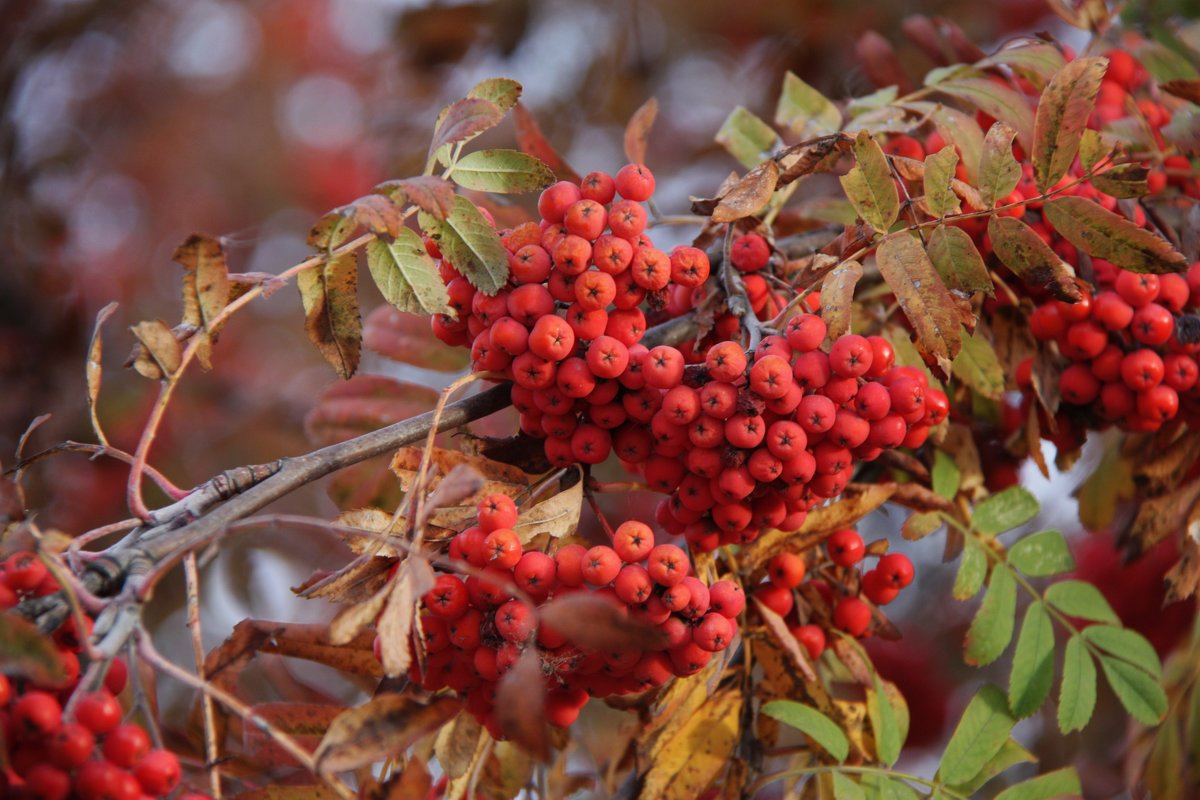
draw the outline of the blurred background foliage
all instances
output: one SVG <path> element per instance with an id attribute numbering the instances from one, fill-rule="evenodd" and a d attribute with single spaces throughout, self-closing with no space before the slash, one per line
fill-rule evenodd
<path id="1" fill-rule="evenodd" d="M 304 235 L 320 213 L 365 193 L 382 180 L 420 173 L 436 111 L 483 77 L 515 77 L 546 136 L 580 172 L 621 166 L 621 133 L 630 114 L 652 95 L 661 103 L 647 161 L 657 174 L 665 213 L 684 211 L 689 194 L 708 196 L 735 164 L 711 139 L 730 109 L 741 104 L 769 119 L 785 70 L 793 71 L 833 99 L 865 94 L 884 82 L 916 83 L 937 63 L 911 41 L 915 15 L 945 16 L 987 52 L 1021 33 L 1047 32 L 1070 44 L 1082 34 L 1066 29 L 1041 0 L 846 2 L 835 0 L 527 0 L 428 3 L 421 0 L 9 0 L 0 20 L 0 253 L 0 458 L 9 464 L 17 438 L 35 415 L 54 415 L 33 437 L 32 450 L 66 438 L 93 440 L 86 421 L 83 365 L 93 318 L 111 300 L 121 304 L 104 333 L 106 378 L 100 414 L 115 445 L 133 448 L 157 388 L 119 369 L 132 341 L 125 328 L 140 319 L 178 317 L 180 267 L 169 259 L 175 247 L 195 230 L 221 236 L 235 271 L 277 272 L 305 257 Z M 251 307 L 223 331 L 213 373 L 191 375 L 168 416 L 152 460 L 180 485 L 190 486 L 225 468 L 306 451 L 303 418 L 334 377 L 305 341 L 295 289 L 288 287 Z M 968 695 L 947 697 L 947 687 L 987 675 L 961 665 L 958 637 L 969 619 L 966 607 L 949 609 L 936 630 L 913 629 L 907 644 L 871 647 L 883 670 L 898 681 L 915 709 L 913 744 L 935 744 Z M 41 524 L 74 533 L 123 516 L 124 465 L 62 456 L 32 471 L 29 487 Z M 225 556 L 227 571 L 212 580 L 242 598 L 216 598 L 214 642 L 243 614 L 283 615 L 281 606 L 249 601 L 253 561 Z M 1100 791 L 1121 785 L 1112 757 L 1122 737 L 1098 723 L 1088 728 L 1089 784 Z M 1187 617 L 1156 617 L 1158 580 L 1171 557 L 1141 566 L 1147 604 L 1128 613 L 1163 627 L 1164 650 L 1181 634 Z M 1129 3 L 1125 18 L 1135 28 L 1152 33 L 1173 16 L 1196 17 L 1195 0 Z M 1111 547 L 1097 538 L 1085 541 L 1081 565 L 1100 576 L 1117 569 Z M 1047 770 L 1071 755 L 1050 724 L 1038 748 Z M 944 597 L 952 573 L 931 564 L 921 598 Z M 317 560 L 289 543 L 290 580 Z M 290 502 L 331 513 L 329 501 L 313 493 Z M 512 146 L 511 122 L 480 141 Z M 879 73 L 889 42 L 900 70 Z M 382 302 L 361 288 L 364 312 Z M 1074 507 L 1056 512 L 1068 526 Z M 632 508 L 651 514 L 649 498 Z"/>

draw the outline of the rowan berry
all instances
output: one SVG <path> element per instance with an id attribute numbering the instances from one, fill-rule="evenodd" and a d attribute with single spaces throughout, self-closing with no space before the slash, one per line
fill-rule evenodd
<path id="1" fill-rule="evenodd" d="M 756 601 L 782 617 L 786 617 L 794 609 L 795 601 L 792 589 L 782 587 L 774 584 L 768 583 L 755 588 L 752 595 Z"/>
<path id="2" fill-rule="evenodd" d="M 652 247 L 642 247 L 635 250 L 629 271 L 635 283 L 645 289 L 651 291 L 661 290 L 667 286 L 671 278 L 671 264 L 670 257 L 662 251 Z"/>
<path id="3" fill-rule="evenodd" d="M 1124 270 L 1120 270 L 1117 275 L 1115 283 L 1116 292 L 1130 305 L 1137 309 L 1141 308 L 1157 299 L 1159 294 L 1159 277 L 1152 274 L 1140 274 Z"/>
<path id="4" fill-rule="evenodd" d="M 863 574 L 861 585 L 862 593 L 873 603 L 877 605 L 887 605 L 899 595 L 900 587 L 890 583 L 878 569 L 872 569 Z"/>
<path id="5" fill-rule="evenodd" d="M 826 638 L 823 630 L 820 626 L 812 624 L 798 626 L 790 629 L 793 636 L 806 650 L 810 658 L 814 660 L 820 657 L 826 647 Z"/>
<path id="6" fill-rule="evenodd" d="M 740 585 L 734 582 L 726 580 L 721 580 L 714 583 L 709 587 L 710 609 L 729 618 L 734 618 L 740 615 L 745 606 L 745 595 Z"/>
<path id="7" fill-rule="evenodd" d="M 568 181 L 559 181 L 543 191 L 538 200 L 538 211 L 541 217 L 548 222 L 554 223 L 561 222 L 565 216 L 569 208 L 581 199 L 582 193 L 579 187 Z"/>
<path id="8" fill-rule="evenodd" d="M 571 235 L 578 236 L 589 241 L 594 240 L 602 234 L 607 226 L 607 212 L 602 204 L 594 200 L 584 198 L 571 205 L 564 216 L 563 223 Z"/>
<path id="9" fill-rule="evenodd" d="M 870 624 L 871 612 L 869 606 L 860 599 L 853 597 L 847 597 L 839 601 L 835 607 L 833 615 L 834 623 L 837 627 L 856 637 L 861 637 L 867 630 Z"/>
<path id="10" fill-rule="evenodd" d="M 609 336 L 618 340 L 627 347 L 631 347 L 637 344 L 645 333 L 647 326 L 645 315 L 640 308 L 616 309 L 609 314 L 604 333 Z"/>
<path id="11" fill-rule="evenodd" d="M 643 164 L 628 164 L 620 169 L 615 176 L 615 185 L 617 193 L 625 199 L 640 202 L 647 200 L 653 195 L 655 188 L 655 179 L 653 173 Z"/>
<path id="12" fill-rule="evenodd" d="M 1152 350 L 1143 348 L 1127 354 L 1121 362 L 1121 378 L 1128 387 L 1135 391 L 1142 391 L 1156 386 L 1163 381 L 1165 374 L 1165 365 L 1158 353 Z"/>
<path id="13" fill-rule="evenodd" d="M 448 620 L 456 619 L 466 612 L 469 604 L 469 597 L 462 580 L 455 576 L 446 574 L 437 575 L 434 587 L 423 596 L 424 605 L 431 613 Z M 93 732 L 100 733 L 104 732 L 93 728 Z"/>
<path id="14" fill-rule="evenodd" d="M 114 696 L 106 690 L 100 690 L 83 696 L 75 706 L 75 720 L 96 735 L 103 735 L 113 730 L 120 724 L 122 713 L 120 705 Z"/>
<path id="15" fill-rule="evenodd" d="M 642 370 L 647 385 L 659 389 L 670 389 L 679 385 L 682 379 L 685 364 L 683 356 L 675 347 L 661 345 L 650 349 L 642 364 Z"/>
<path id="16" fill-rule="evenodd" d="M 826 541 L 826 548 L 830 558 L 837 566 L 849 567 L 861 561 L 865 553 L 865 545 L 860 535 L 854 529 L 842 529 L 833 533 Z"/>
<path id="17" fill-rule="evenodd" d="M 629 350 L 624 344 L 612 336 L 605 335 L 595 338 L 589 347 L 586 356 L 587 363 L 593 374 L 601 378 L 615 378 L 621 374 L 629 363 Z"/>
<path id="18" fill-rule="evenodd" d="M 891 584 L 903 589 L 912 583 L 914 575 L 914 570 L 911 560 L 905 555 L 901 553 L 890 553 L 881 557 L 876 568 L 881 575 Z"/>
<path id="19" fill-rule="evenodd" d="M 171 792 L 178 784 L 181 778 L 181 772 L 178 760 L 174 754 L 165 750 L 152 750 L 138 762 L 134 769 L 134 774 L 143 791 L 152 795 L 165 795 Z"/>
<path id="20" fill-rule="evenodd" d="M 136 724 L 122 724 L 106 735 L 102 750 L 105 759 L 111 763 L 124 769 L 130 769 L 147 754 L 151 748 L 151 743 L 148 735 L 143 728 Z"/>
<path id="21" fill-rule="evenodd" d="M 775 585 L 785 589 L 793 589 L 800 585 L 805 575 L 806 567 L 804 559 L 795 553 L 786 552 L 775 555 L 769 562 L 767 570 L 770 581 Z"/>
<path id="22" fill-rule="evenodd" d="M 809 395 L 803 398 L 797 409 L 796 421 L 810 437 L 815 434 L 823 433 L 829 430 L 835 422 L 837 408 L 833 401 L 823 395 Z"/>
<path id="23" fill-rule="evenodd" d="M 581 193 L 583 197 L 605 205 L 613 201 L 615 193 L 615 182 L 612 176 L 600 171 L 593 171 L 584 176 L 580 183 Z"/>
<path id="24" fill-rule="evenodd" d="M 622 566 L 622 561 L 614 550 L 608 546 L 600 545 L 587 550 L 582 563 L 582 576 L 590 584 L 597 587 L 603 587 L 609 585 L 620 573 Z"/>
<path id="25" fill-rule="evenodd" d="M 579 587 L 584 583 L 583 566 L 588 550 L 577 544 L 567 544 L 557 549 L 553 557 L 556 568 L 556 575 L 558 583 L 566 587 Z"/>
<path id="26" fill-rule="evenodd" d="M 768 355 L 755 363 L 751 368 L 749 376 L 750 387 L 754 392 L 762 397 L 772 399 L 782 397 L 793 384 L 793 376 L 791 366 L 785 358 L 775 355 Z"/>
<path id="27" fill-rule="evenodd" d="M 1171 313 L 1163 306 L 1151 301 L 1136 310 L 1130 327 L 1130 331 L 1134 339 L 1141 343 L 1149 345 L 1161 345 L 1166 343 L 1171 337 L 1175 329 L 1175 320 Z"/>
<path id="28" fill-rule="evenodd" d="M 730 260 L 734 267 L 740 271 L 746 273 L 755 272 L 762 269 L 768 264 L 770 257 L 770 248 L 767 242 L 763 237 L 756 234 L 747 234 L 738 237 L 733 241 L 730 254 Z"/>
<path id="29" fill-rule="evenodd" d="M 690 565 L 686 553 L 675 545 L 665 544 L 654 547 L 647 556 L 647 569 L 651 577 L 657 584 L 667 587 L 675 586 L 687 576 Z"/>
<path id="30" fill-rule="evenodd" d="M 640 235 L 645 229 L 647 221 L 646 209 L 638 202 L 628 199 L 612 202 L 609 209 L 608 218 L 609 227 L 613 234 L 624 239 L 631 240 Z"/>
<path id="31" fill-rule="evenodd" d="M 733 626 L 728 618 L 718 613 L 713 612 L 705 615 L 693 632 L 693 640 L 700 648 L 713 652 L 722 651 L 728 647 L 733 637 Z"/>
<path id="32" fill-rule="evenodd" d="M 830 366 L 834 373 L 842 377 L 859 377 L 863 375 L 870 369 L 874 353 L 873 349 L 865 337 L 854 334 L 849 334 L 841 337 L 834 343 L 830 350 L 829 359 Z"/>

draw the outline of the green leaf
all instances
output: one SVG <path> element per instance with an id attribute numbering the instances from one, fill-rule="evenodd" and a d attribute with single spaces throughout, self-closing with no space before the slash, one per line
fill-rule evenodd
<path id="1" fill-rule="evenodd" d="M 1057 712 L 1058 725 L 1061 732 L 1065 734 L 1075 730 L 1082 730 L 1091 718 L 1095 707 L 1097 675 L 1092 657 L 1080 635 L 1076 634 L 1070 638 L 1065 649 Z"/>
<path id="2" fill-rule="evenodd" d="M 980 166 L 979 189 L 982 201 L 989 208 L 1012 193 L 1021 179 L 1021 167 L 1014 157 L 1012 151 L 1012 144 L 1017 132 L 1012 127 L 1002 122 L 995 122 L 984 137 Z"/>
<path id="3" fill-rule="evenodd" d="M 781 722 L 806 734 L 814 740 L 839 762 L 844 761 L 849 754 L 849 742 L 840 727 L 827 716 L 814 708 L 795 701 L 787 700 L 777 700 L 762 705 L 761 712 Z"/>
<path id="4" fill-rule="evenodd" d="M 0 613 L 0 674 L 21 678 L 29 678 L 35 683 L 56 686 L 66 678 L 61 657 L 53 640 L 41 632 L 35 625 L 14 613 Z"/>
<path id="5" fill-rule="evenodd" d="M 935 450 L 934 461 L 931 473 L 931 480 L 933 491 L 944 499 L 952 500 L 956 495 L 960 486 L 961 474 L 956 462 L 942 450 Z"/>
<path id="6" fill-rule="evenodd" d="M 1058 530 L 1046 530 L 1025 537 L 1013 545 L 1008 554 L 1009 563 L 1025 574 L 1034 577 L 1042 577 L 1064 573 L 1076 568 L 1065 539 Z"/>
<path id="7" fill-rule="evenodd" d="M 1009 704 L 1013 714 L 1019 718 L 1027 717 L 1039 709 L 1050 693 L 1054 678 L 1054 634 L 1052 621 L 1044 605 L 1040 602 L 1034 602 L 1027 608 L 1014 652 L 1009 685 Z"/>
<path id="8" fill-rule="evenodd" d="M 967 796 L 974 796 L 978 790 L 990 780 L 1011 767 L 1021 763 L 1032 763 L 1038 761 L 1035 756 L 1015 740 L 1010 737 L 1005 742 L 1000 749 L 984 766 L 977 775 L 968 782 L 950 787 L 957 793 Z"/>
<path id="9" fill-rule="evenodd" d="M 802 80 L 789 70 L 785 76 L 774 119 L 776 125 L 787 130 L 799 139 L 808 139 L 834 132 L 840 129 L 842 120 L 841 113 L 835 104 L 813 87 Z"/>
<path id="10" fill-rule="evenodd" d="M 990 116 L 1008 124 L 1016 130 L 1018 138 L 1026 151 L 1030 152 L 1033 139 L 1034 115 L 1026 98 L 1018 92 L 989 78 L 964 77 L 946 81 L 938 85 L 938 90 L 963 99 L 973 104 Z"/>
<path id="11" fill-rule="evenodd" d="M 978 692 L 966 708 L 943 754 L 938 774 L 942 782 L 948 785 L 963 784 L 974 778 L 1005 744 L 1016 722 L 1009 711 L 1003 692 L 994 686 L 985 685 Z"/>
<path id="12" fill-rule="evenodd" d="M 954 598 L 963 601 L 974 597 L 982 588 L 987 571 L 987 557 L 982 548 L 971 539 L 967 539 L 964 548 L 952 592 Z"/>
<path id="13" fill-rule="evenodd" d="M 1040 506 L 1035 496 L 1021 486 L 1013 486 L 987 498 L 976 506 L 972 519 L 973 527 L 983 533 L 993 535 L 1016 528 L 1031 521 L 1040 512 Z"/>
<path id="14" fill-rule="evenodd" d="M 1159 84 L 1175 80 L 1187 80 L 1200 78 L 1200 73 L 1188 60 L 1156 41 L 1144 38 L 1134 49 L 1135 57 Z"/>
<path id="15" fill-rule="evenodd" d="M 950 363 L 961 348 L 961 327 L 955 300 L 946 288 L 919 240 L 905 232 L 884 239 L 877 248 L 876 263 L 880 273 L 895 295 L 900 306 L 916 333 L 916 342 L 919 348 L 936 359 L 946 372 L 950 372 Z"/>
<path id="16" fill-rule="evenodd" d="M 540 159 L 516 150 L 500 149 L 486 149 L 467 154 L 456 162 L 450 176 L 458 185 L 471 190 L 498 193 L 519 193 L 541 190 L 555 181 L 555 175 Z"/>
<path id="17" fill-rule="evenodd" d="M 993 662 L 1004 652 L 1012 638 L 1016 606 L 1016 583 L 1011 572 L 1001 566 L 993 569 L 983 601 L 970 626 L 966 635 L 964 650 L 964 661 L 974 666 L 982 666 Z"/>
<path id="18" fill-rule="evenodd" d="M 361 356 L 361 324 L 357 294 L 357 261 L 353 252 L 339 257 L 328 257 L 322 264 L 298 273 L 297 284 L 306 316 L 305 332 L 321 354 L 342 379 L 348 379 L 356 370 Z"/>
<path id="19" fill-rule="evenodd" d="M 854 98 L 849 101 L 846 108 L 847 115 L 852 118 L 871 111 L 875 111 L 889 106 L 898 97 L 898 86 L 892 85 L 878 90 L 862 97 Z"/>
<path id="20" fill-rule="evenodd" d="M 1158 681 L 1135 665 L 1110 656 L 1102 655 L 1100 659 L 1101 667 L 1109 684 L 1125 709 L 1137 720 L 1148 726 L 1157 725 L 1165 717 L 1168 707 L 1168 700 Z"/>
<path id="21" fill-rule="evenodd" d="M 947 287 L 965 292 L 983 291 L 990 296 L 994 296 L 994 287 L 986 266 L 971 236 L 960 228 L 950 225 L 938 225 L 929 237 L 927 245 L 927 253 Z"/>
<path id="22" fill-rule="evenodd" d="M 919 800 L 921 796 L 910 786 L 902 780 L 884 775 L 870 774 L 864 774 L 861 778 L 861 785 L 869 800 Z"/>
<path id="23" fill-rule="evenodd" d="M 1033 778 L 1010 787 L 996 796 L 996 800 L 1049 800 L 1053 798 L 1068 796 L 1081 796 L 1082 790 L 1078 775 L 1074 767 L 1066 767 Z"/>
<path id="24" fill-rule="evenodd" d="M 867 713 L 875 739 L 877 760 L 889 766 L 895 763 L 899 758 L 906 732 L 901 730 L 901 726 L 889 695 L 877 674 L 872 674 L 872 687 L 866 691 L 867 701 Z"/>
<path id="25" fill-rule="evenodd" d="M 835 800 L 866 800 L 866 796 L 862 788 L 859 784 L 843 773 L 835 771 L 832 775 L 833 792 Z"/>
<path id="26" fill-rule="evenodd" d="M 840 179 L 844 191 L 861 218 L 882 234 L 886 234 L 899 215 L 899 195 L 885 155 L 875 139 L 865 129 L 858 132 L 853 147 L 856 165 Z"/>
<path id="27" fill-rule="evenodd" d="M 1089 129 L 1083 132 L 1080 143 L 1079 156 L 1081 165 L 1085 171 L 1089 172 L 1093 170 L 1095 166 L 1112 154 L 1115 146 L 1112 142 L 1106 139 L 1097 131 Z"/>
<path id="28" fill-rule="evenodd" d="M 1010 67 L 1027 78 L 1036 80 L 1036 85 L 1041 86 L 1063 67 L 1066 62 L 1058 49 L 1049 43 L 1033 42 L 1003 49 L 977 62 L 975 66 L 982 68 L 1003 64 Z"/>
<path id="29" fill-rule="evenodd" d="M 726 119 L 716 135 L 715 140 L 747 168 L 753 168 L 770 156 L 780 143 L 779 138 L 773 129 L 758 117 L 742 106 L 737 106 Z"/>
<path id="30" fill-rule="evenodd" d="M 1065 175 L 1074 160 L 1079 148 L 1081 137 L 1093 108 L 1108 62 L 1106 57 L 1080 57 L 1066 64 L 1050 81 L 1043 92 L 1037 107 L 1032 155 L 1035 180 L 1038 187 L 1045 192 Z"/>
<path id="31" fill-rule="evenodd" d="M 495 230 L 473 203 L 461 196 L 456 196 L 452 212 L 440 223 L 424 214 L 420 217 L 422 229 L 436 240 L 443 255 L 476 289 L 492 297 L 504 287 L 508 279 L 508 255 Z"/>
<path id="32" fill-rule="evenodd" d="M 1156 651 L 1147 639 L 1135 630 L 1108 625 L 1092 625 L 1083 629 L 1082 634 L 1084 639 L 1099 649 L 1103 650 L 1144 670 L 1153 677 L 1157 678 L 1162 675 L 1162 664 Z"/>
<path id="33" fill-rule="evenodd" d="M 1120 198 L 1135 198 L 1144 196 L 1149 193 L 1148 177 L 1149 169 L 1139 164 L 1123 164 L 1096 174 L 1092 178 L 1092 183 L 1095 188 L 1110 196 Z"/>
<path id="34" fill-rule="evenodd" d="M 1106 599 L 1094 585 L 1085 581 L 1072 579 L 1058 582 L 1050 586 L 1045 593 L 1045 601 L 1065 615 L 1091 621 L 1120 625 L 1120 621 Z"/>
<path id="35" fill-rule="evenodd" d="M 930 214 L 935 217 L 944 217 L 961 211 L 960 201 L 951 189 L 950 182 L 955 176 L 955 169 L 959 160 L 958 154 L 952 145 L 946 145 L 937 153 L 927 156 L 924 162 L 925 170 L 923 183 L 926 201 Z"/>
<path id="36" fill-rule="evenodd" d="M 1000 399 L 1005 389 L 1004 371 L 990 342 L 978 327 L 973 335 L 963 340 L 962 349 L 952 362 L 952 372 L 980 395 L 995 400 Z"/>
<path id="37" fill-rule="evenodd" d="M 1074 283 L 1074 275 L 1058 254 L 1045 243 L 1027 224 L 1016 218 L 1003 216 L 993 216 L 988 222 L 988 234 L 997 257 L 1030 287 L 1048 290 L 1057 299 L 1072 303 L 1080 299 L 1079 287 Z"/>
<path id="38" fill-rule="evenodd" d="M 386 301 L 401 310 L 431 315 L 452 313 L 446 288 L 440 277 L 435 262 L 428 254 L 419 236 L 412 229 L 404 228 L 391 244 L 378 239 L 367 245 L 366 254 L 369 271 Z"/>
<path id="39" fill-rule="evenodd" d="M 1160 274 L 1184 271 L 1188 265 L 1187 259 L 1166 240 L 1154 232 L 1139 227 L 1130 220 L 1103 208 L 1096 203 L 1081 197 L 1057 197 L 1044 202 L 1043 209 L 1046 219 L 1064 238 L 1091 256 L 1107 260 L 1118 266 L 1135 272 Z"/>

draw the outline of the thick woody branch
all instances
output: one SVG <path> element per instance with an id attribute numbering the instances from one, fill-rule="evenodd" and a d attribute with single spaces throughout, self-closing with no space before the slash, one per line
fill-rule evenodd
<path id="1" fill-rule="evenodd" d="M 229 470 L 197 488 L 184 499 L 151 513 L 151 522 L 132 531 L 125 539 L 85 562 L 79 577 L 85 589 L 98 596 L 112 596 L 128 584 L 140 595 L 145 577 L 182 558 L 186 553 L 212 540 L 231 524 L 250 515 L 307 484 L 342 469 L 425 439 L 434 424 L 434 412 L 428 412 L 346 441 L 302 455 L 267 464 Z M 454 429 L 510 406 L 510 384 L 502 384 L 446 405 L 437 425 L 438 432 Z M 68 608 L 57 594 L 22 602 L 19 610 L 45 630 L 53 630 L 64 621 Z M 643 340 L 646 345 L 678 345 L 697 334 L 690 315 L 650 328 Z"/>

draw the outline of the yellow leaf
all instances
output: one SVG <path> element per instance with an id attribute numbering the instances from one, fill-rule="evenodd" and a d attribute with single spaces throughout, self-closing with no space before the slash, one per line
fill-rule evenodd
<path id="1" fill-rule="evenodd" d="M 702 705 L 661 749 L 646 775 L 639 796 L 645 800 L 694 800 L 717 778 L 728 762 L 738 741 L 743 697 L 740 687 L 734 686 L 719 692 Z"/>

